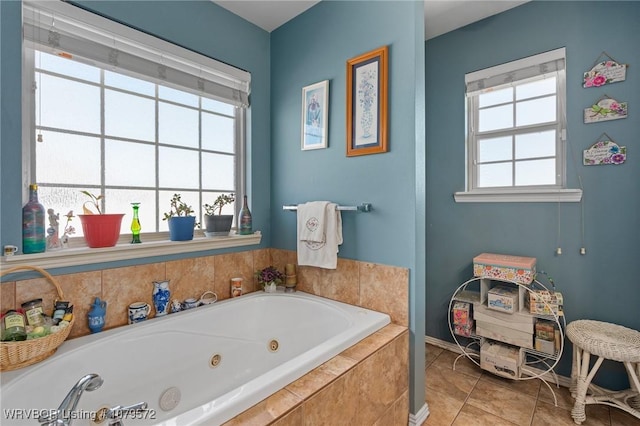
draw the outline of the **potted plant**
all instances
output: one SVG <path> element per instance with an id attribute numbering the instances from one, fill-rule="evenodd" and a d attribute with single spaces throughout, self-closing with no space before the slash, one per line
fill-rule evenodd
<path id="1" fill-rule="evenodd" d="M 171 241 L 185 241 L 192 240 L 193 238 L 194 227 L 196 226 L 194 213 L 192 207 L 183 202 L 180 194 L 174 194 L 170 202 L 170 211 L 164 214 L 163 220 L 167 220 L 168 222 Z"/>
<path id="2" fill-rule="evenodd" d="M 83 214 L 78 215 L 81 222 L 85 240 L 88 246 L 92 248 L 107 247 L 115 246 L 119 238 L 121 223 L 124 214 L 107 214 L 102 212 L 100 206 L 100 201 L 104 199 L 104 195 L 95 195 L 87 191 L 80 191 L 84 194 L 91 198 L 83 204 Z M 87 207 L 87 204 L 93 205 L 96 212 Z"/>
<path id="3" fill-rule="evenodd" d="M 274 266 L 269 266 L 256 272 L 255 275 L 257 279 L 259 284 L 261 284 L 265 292 L 276 292 L 277 285 L 281 284 L 284 277 L 284 274 L 276 269 Z"/>
<path id="4" fill-rule="evenodd" d="M 221 194 L 217 197 L 212 205 L 204 204 L 205 214 L 205 236 L 228 236 L 233 222 L 234 215 L 222 215 L 222 208 L 226 205 L 231 204 L 235 202 L 235 196 L 233 192 L 228 194 Z"/>

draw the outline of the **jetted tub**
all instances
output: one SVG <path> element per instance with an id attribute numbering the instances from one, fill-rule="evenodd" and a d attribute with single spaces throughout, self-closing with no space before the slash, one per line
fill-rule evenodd
<path id="1" fill-rule="evenodd" d="M 56 409 L 73 385 L 85 374 L 98 373 L 105 381 L 99 389 L 83 393 L 77 408 L 79 417 L 73 421 L 74 425 L 93 424 L 85 417 L 103 407 L 126 406 L 143 401 L 148 403 L 148 411 L 124 420 L 124 424 L 190 425 L 195 424 L 217 425 L 227 421 L 389 323 L 389 315 L 303 293 L 271 293 L 255 292 L 241 297 L 115 329 L 65 342 L 52 357 L 38 364 L 1 375 L 1 392 L 2 424 L 37 424 L 37 411 Z"/>

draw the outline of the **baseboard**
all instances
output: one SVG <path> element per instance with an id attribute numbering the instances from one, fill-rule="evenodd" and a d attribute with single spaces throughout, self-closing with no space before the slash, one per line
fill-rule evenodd
<path id="1" fill-rule="evenodd" d="M 428 405 L 425 403 L 416 414 L 409 413 L 409 417 L 408 426 L 421 426 L 426 420 L 429 415 Z"/>
<path id="2" fill-rule="evenodd" d="M 427 343 L 455 353 L 462 353 L 460 347 L 454 343 L 449 342 L 445 341 L 429 336 L 425 336 L 425 343 Z M 548 382 L 557 384 L 557 385 L 569 388 L 572 380 L 568 377 L 559 375 L 556 373 L 557 375 L 549 374 L 544 378 Z M 541 374 L 545 371 L 531 367 L 531 371 L 535 374 Z M 473 350 L 469 352 L 477 353 L 478 352 Z M 558 380 L 556 381 L 556 376 Z"/>

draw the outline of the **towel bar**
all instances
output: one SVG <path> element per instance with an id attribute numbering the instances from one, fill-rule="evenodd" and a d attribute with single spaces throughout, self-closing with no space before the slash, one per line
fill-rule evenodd
<path id="1" fill-rule="evenodd" d="M 345 211 L 349 211 L 370 212 L 372 208 L 371 203 L 363 203 L 357 206 L 344 206 L 338 205 L 336 210 Z M 297 211 L 298 205 L 283 205 L 283 210 Z"/>

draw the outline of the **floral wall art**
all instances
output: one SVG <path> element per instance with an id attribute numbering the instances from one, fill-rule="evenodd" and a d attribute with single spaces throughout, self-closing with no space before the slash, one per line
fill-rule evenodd
<path id="1" fill-rule="evenodd" d="M 623 81 L 626 79 L 626 64 L 621 64 L 614 60 L 607 54 L 604 51 L 596 60 L 596 62 L 589 71 L 584 72 L 583 83 L 583 88 L 600 87 L 607 84 Z M 599 61 L 604 58 L 604 61 Z"/>
<path id="2" fill-rule="evenodd" d="M 590 107 L 584 110 L 584 123 L 586 124 L 612 120 L 622 119 L 627 117 L 628 107 L 627 102 L 620 102 L 605 95 Z"/>
<path id="3" fill-rule="evenodd" d="M 626 160 L 626 146 L 620 146 L 612 140 L 605 132 L 599 139 L 599 140 L 586 150 L 583 151 L 583 163 L 585 166 L 598 165 L 618 165 L 624 163 Z M 604 139 L 605 137 L 609 139 Z"/>

